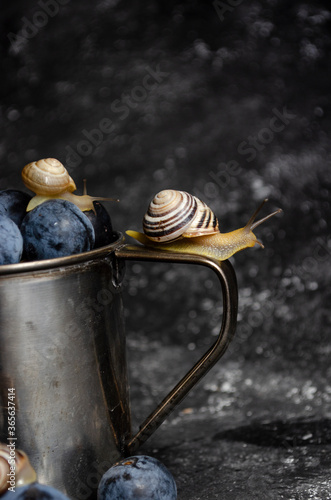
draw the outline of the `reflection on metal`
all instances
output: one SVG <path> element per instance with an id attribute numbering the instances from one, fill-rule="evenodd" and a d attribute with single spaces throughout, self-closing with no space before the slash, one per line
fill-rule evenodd
<path id="1" fill-rule="evenodd" d="M 44 261 L 26 262 L 0 267 L 0 441 L 7 443 L 9 418 L 13 410 L 8 401 L 10 393 L 14 392 L 15 414 L 15 445 L 27 454 L 40 482 L 55 487 L 71 498 L 96 499 L 97 478 L 102 464 L 104 472 L 121 457 L 124 444 L 131 435 L 130 409 L 126 362 L 125 338 L 122 303 L 120 289 L 114 286 L 113 260 L 115 248 L 124 242 L 120 235 L 116 242 L 95 251 Z M 116 284 L 121 279 L 116 273 Z"/>
<path id="2" fill-rule="evenodd" d="M 238 299 L 238 294 L 236 276 L 233 268 L 228 260 L 220 262 L 207 257 L 173 253 L 166 251 L 159 251 L 141 246 L 126 245 L 114 251 L 118 259 L 178 263 L 199 264 L 211 268 L 216 274 L 220 281 L 223 297 L 223 320 L 217 340 L 193 367 L 173 389 L 143 423 L 137 433 L 127 444 L 127 454 L 131 454 L 137 450 L 141 444 L 145 442 L 161 424 L 164 420 L 183 399 L 190 390 L 215 364 L 225 352 L 234 335 L 237 321 Z"/>

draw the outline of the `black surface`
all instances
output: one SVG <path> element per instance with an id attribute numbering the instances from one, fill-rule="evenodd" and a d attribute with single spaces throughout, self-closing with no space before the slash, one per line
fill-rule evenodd
<path id="1" fill-rule="evenodd" d="M 264 197 L 271 199 L 264 213 L 280 206 L 285 212 L 255 231 L 266 247 L 246 250 L 231 258 L 238 277 L 240 310 L 237 336 L 224 357 L 141 450 L 162 460 L 176 478 L 180 500 L 315 499 L 331 498 L 330 467 L 331 386 L 330 381 L 330 228 L 330 43 L 331 10 L 328 2 L 298 1 L 197 2 L 126 2 L 106 0 L 58 3 L 58 13 L 47 17 L 46 25 L 24 39 L 24 26 L 40 18 L 40 4 L 22 0 L 2 6 L 1 149 L 1 188 L 21 188 L 20 172 L 25 163 L 44 157 L 56 157 L 66 164 L 82 193 L 84 177 L 91 195 L 119 197 L 121 204 L 107 204 L 115 230 L 141 229 L 141 219 L 151 197 L 166 187 L 188 190 L 208 203 L 219 217 L 222 232 L 242 226 Z M 219 324 L 221 299 L 216 281 L 206 269 L 189 270 L 183 265 L 129 264 L 124 294 L 129 349 L 133 414 L 136 426 L 215 338 Z M 75 162 L 68 151 L 85 151 Z M 95 145 L 85 146 L 92 129 Z M 115 130 L 106 129 L 104 119 L 111 120 Z M 221 5 L 229 6 L 221 17 Z"/>

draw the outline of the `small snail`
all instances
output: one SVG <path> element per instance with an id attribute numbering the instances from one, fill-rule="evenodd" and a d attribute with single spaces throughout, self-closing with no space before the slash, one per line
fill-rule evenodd
<path id="1" fill-rule="evenodd" d="M 119 201 L 112 198 L 93 197 L 86 194 L 86 190 L 84 187 L 84 193 L 81 197 L 72 193 L 77 189 L 75 183 L 61 162 L 53 158 L 48 158 L 27 164 L 22 171 L 22 178 L 25 186 L 36 194 L 30 201 L 27 207 L 28 212 L 40 204 L 47 200 L 57 198 L 66 200 L 75 204 L 80 210 L 85 211 L 91 210 L 95 211 L 93 204 L 94 201 Z"/>
<path id="2" fill-rule="evenodd" d="M 245 248 L 252 247 L 257 243 L 263 248 L 263 244 L 255 237 L 253 230 L 259 225 L 283 210 L 279 209 L 258 221 L 254 222 L 257 215 L 267 200 L 263 201 L 244 227 L 228 233 L 220 233 L 218 220 L 209 207 L 197 198 L 183 191 L 165 190 L 158 193 L 151 202 L 143 220 L 143 229 L 145 234 L 134 231 L 126 231 L 127 234 L 147 246 L 175 252 L 208 256 L 222 261 L 227 259 L 237 252 Z"/>
<path id="3" fill-rule="evenodd" d="M 13 474 L 15 487 L 18 487 L 35 482 L 37 479 L 36 473 L 32 466 L 26 454 L 22 451 L 14 448 L 13 445 L 8 445 L 0 443 L 0 495 L 6 491 L 11 484 L 11 472 Z"/>

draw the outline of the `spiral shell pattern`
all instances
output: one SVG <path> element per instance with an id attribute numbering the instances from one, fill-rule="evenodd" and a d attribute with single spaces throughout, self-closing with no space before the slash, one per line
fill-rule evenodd
<path id="1" fill-rule="evenodd" d="M 165 190 L 158 193 L 151 202 L 145 215 L 143 221 L 143 228 L 144 232 L 149 239 L 153 241 L 160 242 L 172 241 L 180 237 L 191 237 L 217 233 L 218 231 L 218 221 L 207 205 L 194 196 L 184 191 L 169 190 Z"/>
<path id="2" fill-rule="evenodd" d="M 218 220 L 215 215 L 209 207 L 203 202 L 196 197 L 198 209 L 196 214 L 191 223 L 182 235 L 182 236 L 187 238 L 207 235 L 216 234 L 219 230 L 219 225 Z"/>
<path id="3" fill-rule="evenodd" d="M 52 196 L 66 191 L 71 192 L 75 191 L 76 187 L 75 183 L 61 162 L 53 158 L 46 158 L 48 159 L 43 159 L 27 164 L 22 171 L 22 178 L 26 187 L 38 195 L 47 195 Z"/>
<path id="4" fill-rule="evenodd" d="M 37 480 L 36 472 L 31 465 L 27 455 L 23 451 L 16 449 L 12 452 L 6 444 L 0 443 L 0 495 L 8 489 L 11 472 L 14 468 L 15 484 L 17 487 L 34 482 Z"/>

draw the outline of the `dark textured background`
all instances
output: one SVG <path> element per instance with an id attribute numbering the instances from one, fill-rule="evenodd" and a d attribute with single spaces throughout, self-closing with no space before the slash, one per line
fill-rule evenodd
<path id="1" fill-rule="evenodd" d="M 330 467 L 331 463 L 330 300 L 330 216 L 331 158 L 330 127 L 331 108 L 330 87 L 331 9 L 328 1 L 186 1 L 58 1 L 49 16 L 37 1 L 2 2 L 0 188 L 21 187 L 20 171 L 27 162 L 53 156 L 65 163 L 80 189 L 86 177 L 89 194 L 120 197 L 120 205 L 107 204 L 116 230 L 138 229 L 150 198 L 161 189 L 169 187 L 190 191 L 205 200 L 220 218 L 222 230 L 227 231 L 243 225 L 259 203 L 267 195 L 270 200 L 266 212 L 280 206 L 285 212 L 256 231 L 267 247 L 245 250 L 231 259 L 238 277 L 240 307 L 237 335 L 226 355 L 140 451 L 161 459 L 175 475 L 180 500 L 314 499 L 331 498 Z M 129 352 L 134 423 L 141 421 L 214 339 L 220 323 L 221 296 L 211 271 L 197 268 L 194 273 L 183 265 L 129 264 L 124 295 Z M 274 116 L 285 111 L 289 117 L 280 131 L 269 133 Z M 112 120 L 113 132 L 99 134 L 103 119 Z M 248 152 L 247 143 L 257 137 L 256 147 Z M 92 132 L 95 145 L 85 143 Z M 154 86 L 149 76 L 158 71 Z"/>

